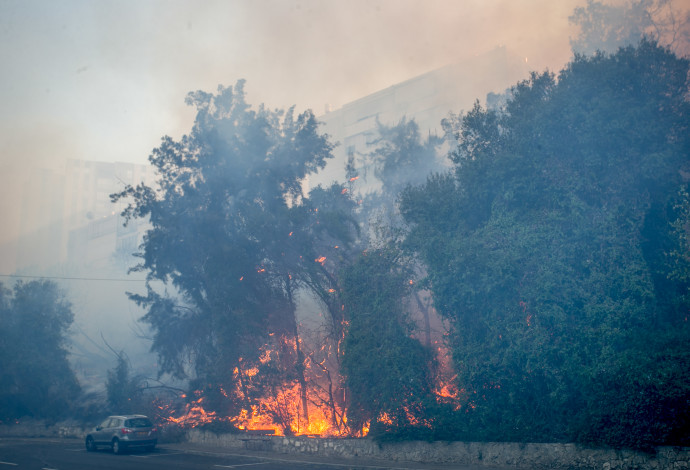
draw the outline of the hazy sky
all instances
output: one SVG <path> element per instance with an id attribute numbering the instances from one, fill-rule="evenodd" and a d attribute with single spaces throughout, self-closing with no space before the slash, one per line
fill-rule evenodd
<path id="1" fill-rule="evenodd" d="M 113 161 L 143 162 L 164 133 L 176 136 L 189 130 L 193 112 L 183 104 L 186 92 L 198 89 L 214 91 L 218 84 L 230 85 L 245 77 L 251 103 L 264 102 L 271 107 L 285 107 L 295 104 L 299 110 L 311 108 L 319 115 L 327 102 L 336 108 L 347 102 L 468 55 L 483 53 L 501 44 L 526 57 L 535 68 L 558 67 L 569 57 L 569 13 L 584 0 L 348 0 L 122 1 L 54 1 L 0 0 L 0 54 L 4 68 L 0 78 L 2 96 L 0 142 L 3 162 L 38 158 L 69 157 Z"/>
<path id="2" fill-rule="evenodd" d="M 570 58 L 569 38 L 574 32 L 567 21 L 575 6 L 584 4 L 585 0 L 256 0 L 196 1 L 0 0 L 0 56 L 3 70 L 0 76 L 0 220 L 18 213 L 14 204 L 23 169 L 30 165 L 49 165 L 65 158 L 146 163 L 148 155 L 166 133 L 176 138 L 190 129 L 194 112 L 183 103 L 187 92 L 199 89 L 213 92 L 219 84 L 231 85 L 241 78 L 247 79 L 248 102 L 282 108 L 295 104 L 299 111 L 310 108 L 320 115 L 327 103 L 335 107 L 396 83 L 465 57 L 486 52 L 501 44 L 520 56 L 524 56 L 535 70 L 558 69 Z"/>

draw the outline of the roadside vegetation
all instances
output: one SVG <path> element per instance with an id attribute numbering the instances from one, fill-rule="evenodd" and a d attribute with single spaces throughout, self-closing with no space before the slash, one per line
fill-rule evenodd
<path id="1" fill-rule="evenodd" d="M 101 398 L 85 397 L 68 363 L 69 328 L 74 318 L 68 301 L 51 281 L 18 282 L 10 290 L 0 286 L 0 422 L 4 425 L 25 417 L 55 421 L 71 416 L 92 417 L 100 411 L 141 412 L 169 421 L 174 396 L 218 428 L 240 430 L 261 411 L 280 432 L 311 434 L 319 422 L 335 436 L 368 436 L 381 440 L 433 440 L 563 442 L 648 450 L 661 445 L 690 446 L 690 88 L 690 61 L 646 35 L 634 44 L 575 57 L 561 72 L 534 72 L 487 108 L 479 104 L 444 121 L 446 136 L 423 139 L 413 119 L 391 126 L 381 124 L 370 154 L 349 160 L 341 182 L 303 194 L 301 180 L 324 166 L 335 148 L 311 112 L 255 110 L 245 100 L 243 81 L 214 93 L 194 92 L 187 99 L 198 111 L 193 130 L 177 142 L 167 136 L 149 158 L 159 173 L 158 187 L 128 187 L 111 198 L 129 201 L 124 217 L 149 219 L 151 226 L 140 249 L 137 271 L 147 274 L 148 293 L 129 296 L 148 312 L 141 320 L 152 333 L 152 349 L 159 357 L 160 375 L 186 381 L 189 392 L 150 386 L 145 378 L 133 376 L 125 352 L 117 352 Z M 307 332 L 297 315 L 300 300 L 307 296 L 322 313 L 324 328 Z M 365 163 L 374 170 L 381 189 L 360 195 L 355 184 Z M 431 316 L 444 325 L 442 335 L 432 336 Z M 445 165 L 437 156 L 444 143 L 449 148 Z"/>

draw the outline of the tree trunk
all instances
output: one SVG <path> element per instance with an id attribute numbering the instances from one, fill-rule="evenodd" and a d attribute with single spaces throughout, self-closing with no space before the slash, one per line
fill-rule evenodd
<path id="1" fill-rule="evenodd" d="M 292 293 L 292 282 L 288 274 L 285 279 L 286 285 L 286 290 L 290 307 L 292 311 L 294 329 L 293 333 L 295 341 L 295 348 L 297 357 L 295 366 L 300 386 L 301 401 L 302 407 L 302 414 L 307 427 L 309 424 L 308 401 L 308 396 L 307 385 L 305 375 L 305 356 L 301 350 L 298 329 L 298 323 L 296 317 L 296 310 Z"/>
<path id="2" fill-rule="evenodd" d="M 424 318 L 425 330 L 425 342 L 427 347 L 431 348 L 431 331 L 429 311 L 429 305 L 424 305 L 419 296 L 419 292 L 415 292 L 414 296 L 420 310 Z"/>

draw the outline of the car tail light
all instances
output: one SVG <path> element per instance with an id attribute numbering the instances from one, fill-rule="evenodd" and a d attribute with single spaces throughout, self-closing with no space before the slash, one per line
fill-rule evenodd
<path id="1" fill-rule="evenodd" d="M 120 431 L 121 434 L 128 434 L 134 432 L 130 429 L 126 428 L 122 428 Z"/>

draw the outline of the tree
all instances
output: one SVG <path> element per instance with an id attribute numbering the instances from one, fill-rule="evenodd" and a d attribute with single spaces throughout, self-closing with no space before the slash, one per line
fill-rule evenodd
<path id="1" fill-rule="evenodd" d="M 53 420 L 66 416 L 80 393 L 80 387 L 68 360 L 68 330 L 73 321 L 71 306 L 54 282 L 43 280 L 27 282 L 18 281 L 10 292 L 0 284 L 0 355 L 3 359 L 0 381 L 0 420 L 14 420 L 25 416 Z"/>
<path id="2" fill-rule="evenodd" d="M 377 122 L 378 137 L 369 143 L 370 150 L 365 156 L 365 160 L 374 170 L 375 175 L 381 183 L 381 190 L 364 196 L 360 217 L 364 226 L 369 228 L 370 244 L 374 246 L 384 246 L 400 238 L 401 234 L 404 230 L 404 223 L 400 217 L 397 205 L 400 194 L 407 186 L 421 184 L 430 175 L 447 169 L 439 157 L 439 148 L 443 142 L 442 138 L 431 134 L 424 140 L 421 135 L 418 124 L 412 119 L 402 118 L 396 125 L 390 126 Z M 422 300 L 419 289 L 411 289 L 408 294 L 423 320 L 427 347 L 431 345 L 430 304 Z M 414 262 L 414 278 L 420 278 L 424 276 L 423 266 Z"/>
<path id="3" fill-rule="evenodd" d="M 432 394 L 434 363 L 432 352 L 411 336 L 413 325 L 402 304 L 405 293 L 409 288 L 410 273 L 404 268 L 405 264 L 399 259 L 397 250 L 381 249 L 364 252 L 343 274 L 343 293 L 348 325 L 343 346 L 342 366 L 348 393 L 348 419 L 354 431 L 369 425 L 371 435 L 380 438 L 387 434 L 405 434 L 419 438 L 419 429 L 428 431 L 431 426 L 428 406 L 435 401 Z"/>
<path id="4" fill-rule="evenodd" d="M 130 377 L 130 372 L 131 368 L 125 353 L 122 351 L 117 354 L 117 363 L 114 369 L 108 370 L 106 383 L 107 401 L 113 413 L 131 413 L 136 411 L 132 400 L 138 398 L 139 392 L 138 379 Z"/>
<path id="5" fill-rule="evenodd" d="M 580 54 L 593 55 L 598 51 L 613 53 L 620 47 L 635 45 L 645 36 L 670 47 L 681 56 L 690 52 L 690 12 L 684 12 L 677 9 L 672 0 L 630 0 L 625 3 L 614 5 L 592 0 L 588 0 L 586 7 L 576 7 L 569 19 L 571 23 L 579 27 L 579 35 L 570 41 L 573 51 Z"/>
<path id="6" fill-rule="evenodd" d="M 385 211 L 394 212 L 396 199 L 400 192 L 407 186 L 411 184 L 415 185 L 423 183 L 429 174 L 445 169 L 437 157 L 437 149 L 443 141 L 440 137 L 430 135 L 425 141 L 421 137 L 418 124 L 412 119 L 403 118 L 395 126 L 387 126 L 377 121 L 377 129 L 379 137 L 369 143 L 372 149 L 365 157 L 368 163 L 373 166 L 375 175 L 381 182 L 382 186 L 379 197 L 371 205 L 378 206 Z"/>
<path id="7" fill-rule="evenodd" d="M 680 295 L 688 286 L 671 276 L 667 254 L 674 247 L 671 227 L 677 213 L 674 207 L 689 165 L 687 62 L 649 40 L 611 54 L 577 57 L 557 76 L 537 73 L 515 87 L 504 109 L 485 110 L 478 105 L 447 127 L 454 130 L 458 143 L 450 155 L 455 167 L 453 173 L 430 178 L 424 186 L 408 189 L 401 198 L 401 214 L 413 226 L 406 240 L 407 248 L 418 252 L 427 266 L 436 308 L 453 323 L 451 342 L 460 387 L 467 388 L 465 424 L 476 438 L 514 440 L 587 440 L 615 445 L 639 447 L 674 441 L 683 422 L 655 412 L 666 403 L 681 403 L 688 398 L 686 375 L 674 376 L 674 359 L 667 359 L 663 371 L 652 368 L 653 357 L 680 358 L 665 351 L 670 342 L 651 339 L 669 336 L 685 343 L 689 338 L 685 315 L 688 305 Z M 643 418 L 664 419 L 661 432 L 625 436 L 619 432 L 601 435 L 607 423 Z M 632 404 L 643 376 L 662 385 L 635 406 L 610 407 L 604 416 L 597 404 L 610 403 L 624 389 Z M 600 389 L 603 380 L 618 391 Z"/>
<path id="8" fill-rule="evenodd" d="M 145 236 L 141 252 L 142 261 L 135 270 L 148 272 L 148 293 L 130 297 L 148 310 L 143 319 L 154 329 L 153 350 L 159 354 L 163 372 L 193 379 L 191 385 L 205 391 L 210 406 L 232 415 L 256 398 L 243 393 L 240 385 L 248 370 L 261 366 L 260 357 L 263 350 L 284 351 L 291 343 L 293 367 L 284 380 L 298 380 L 302 386 L 303 416 L 308 422 L 304 363 L 295 316 L 296 306 L 295 293 L 304 286 L 327 291 L 328 273 L 315 250 L 326 240 L 345 236 L 346 215 L 335 224 L 323 223 L 318 208 L 303 197 L 301 181 L 310 173 L 324 166 L 333 148 L 326 135 L 318 134 L 318 123 L 310 111 L 295 116 L 294 110 L 252 109 L 245 101 L 242 80 L 233 88 L 219 87 L 216 95 L 199 91 L 189 94 L 186 101 L 198 110 L 192 132 L 177 141 L 165 136 L 149 160 L 159 173 L 159 189 L 138 185 L 113 196 L 114 201 L 128 197 L 131 202 L 123 213 L 126 219 L 148 217 L 152 226 Z M 153 288 L 162 282 L 170 291 Z M 334 245 L 345 246 L 352 237 Z"/>

